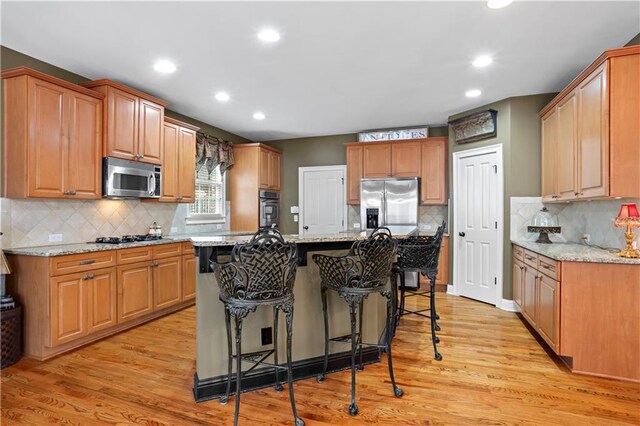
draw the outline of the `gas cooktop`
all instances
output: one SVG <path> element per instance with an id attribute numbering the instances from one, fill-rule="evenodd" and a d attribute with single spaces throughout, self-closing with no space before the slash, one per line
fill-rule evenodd
<path id="1" fill-rule="evenodd" d="M 147 235 L 127 235 L 120 237 L 99 237 L 92 243 L 105 244 L 119 244 L 135 242 L 161 240 L 162 236 L 146 234 Z"/>

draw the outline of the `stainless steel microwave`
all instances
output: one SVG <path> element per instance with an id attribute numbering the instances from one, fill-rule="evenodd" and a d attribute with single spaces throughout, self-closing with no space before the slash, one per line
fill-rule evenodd
<path id="1" fill-rule="evenodd" d="M 159 198 L 161 193 L 161 166 L 145 163 L 131 161 L 108 157 L 103 158 L 103 198 Z"/>

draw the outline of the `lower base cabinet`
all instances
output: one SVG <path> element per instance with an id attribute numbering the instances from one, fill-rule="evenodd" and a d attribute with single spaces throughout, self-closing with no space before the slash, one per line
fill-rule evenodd
<path id="1" fill-rule="evenodd" d="M 154 308 L 153 303 L 153 278 L 151 262 L 142 262 L 124 266 L 118 266 L 118 277 L 117 281 L 118 293 L 118 323 L 122 323 L 148 314 L 153 312 Z"/>
<path id="2" fill-rule="evenodd" d="M 193 250 L 191 247 L 192 254 L 182 256 L 182 300 L 184 301 L 191 300 L 195 299 L 196 293 L 196 266 L 197 264 L 195 255 L 193 254 Z"/>
<path id="3" fill-rule="evenodd" d="M 181 256 L 178 256 L 156 261 L 152 264 L 153 272 L 153 292 L 154 298 L 153 309 L 156 311 L 181 302 L 182 298 L 182 285 L 181 278 L 182 260 Z"/>

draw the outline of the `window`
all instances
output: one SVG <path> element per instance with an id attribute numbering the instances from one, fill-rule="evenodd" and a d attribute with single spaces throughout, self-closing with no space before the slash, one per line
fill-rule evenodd
<path id="1" fill-rule="evenodd" d="M 206 166 L 204 166 L 196 173 L 195 192 L 195 202 L 189 205 L 189 208 L 186 223 L 191 224 L 214 223 L 224 222 L 225 216 L 225 179 L 220 173 L 218 165 L 209 176 Z"/>

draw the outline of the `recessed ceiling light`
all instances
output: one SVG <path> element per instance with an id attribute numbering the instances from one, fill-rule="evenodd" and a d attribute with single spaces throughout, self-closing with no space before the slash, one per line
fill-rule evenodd
<path id="1" fill-rule="evenodd" d="M 280 34 L 274 30 L 272 29 L 264 29 L 257 34 L 257 37 L 261 40 L 267 42 L 275 42 L 279 40 L 280 38 Z"/>
<path id="2" fill-rule="evenodd" d="M 253 118 L 257 120 L 262 120 L 266 118 L 265 114 L 261 112 L 256 112 L 253 114 Z"/>
<path id="3" fill-rule="evenodd" d="M 492 63 L 492 58 L 488 56 L 484 55 L 476 58 L 472 63 L 473 66 L 478 67 L 483 67 L 487 66 Z"/>
<path id="4" fill-rule="evenodd" d="M 225 102 L 230 100 L 230 97 L 228 93 L 224 92 L 219 92 L 215 94 L 215 99 L 222 102 Z"/>
<path id="5" fill-rule="evenodd" d="M 488 7 L 493 9 L 497 9 L 505 7 L 509 5 L 514 1 L 512 0 L 488 0 L 487 5 Z"/>
<path id="6" fill-rule="evenodd" d="M 469 90 L 464 94 L 468 97 L 476 97 L 480 96 L 482 92 L 480 90 L 476 89 L 471 89 L 473 90 Z"/>
<path id="7" fill-rule="evenodd" d="M 172 73 L 176 71 L 176 66 L 173 62 L 166 60 L 160 60 L 154 64 L 154 69 L 158 72 L 168 74 L 168 73 Z"/>

